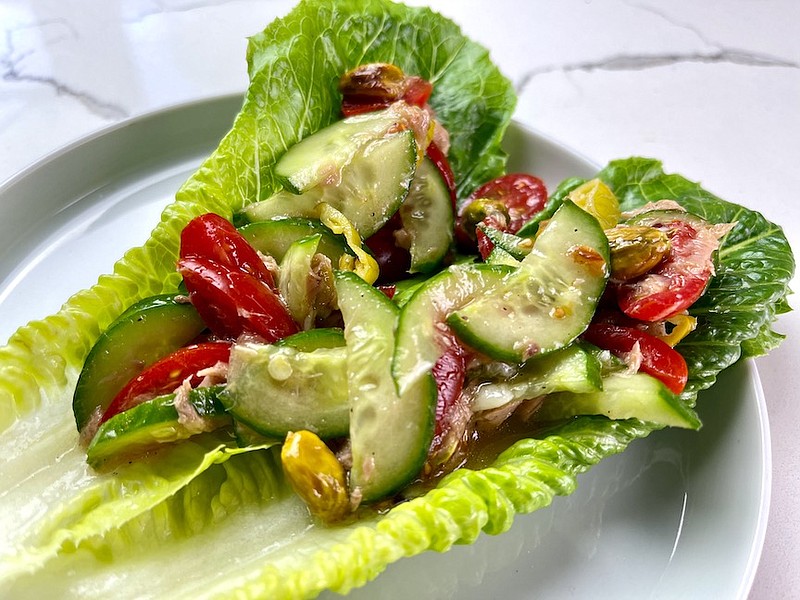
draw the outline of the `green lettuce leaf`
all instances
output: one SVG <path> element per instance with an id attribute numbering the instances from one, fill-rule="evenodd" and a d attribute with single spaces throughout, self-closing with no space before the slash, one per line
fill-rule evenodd
<path id="1" fill-rule="evenodd" d="M 305 2 L 251 40 L 247 54 L 251 84 L 232 130 L 176 196 L 145 246 L 129 251 L 97 285 L 71 298 L 56 315 L 21 328 L 0 351 L 0 473 L 0 597 L 208 597 L 233 594 L 243 598 L 311 597 L 325 589 L 344 592 L 377 576 L 389 562 L 430 549 L 445 550 L 455 543 L 470 543 L 483 531 L 496 534 L 509 528 L 515 515 L 547 506 L 555 495 L 571 493 L 578 474 L 654 430 L 646 423 L 581 417 L 538 439 L 522 440 L 503 453 L 490 469 L 456 471 L 431 491 L 382 515 L 368 515 L 343 527 L 327 528 L 314 523 L 298 499 L 287 491 L 274 455 L 270 450 L 232 451 L 218 433 L 165 449 L 148 460 L 101 475 L 87 469 L 69 406 L 77 375 L 96 337 L 116 316 L 137 299 L 174 288 L 179 281 L 174 269 L 181 227 L 196 214 L 213 211 L 228 217 L 247 203 L 269 196 L 277 187 L 271 167 L 286 147 L 337 118 L 339 99 L 335 88 L 340 73 L 364 61 L 390 61 L 435 83 L 432 104 L 452 136 L 451 158 L 461 196 L 502 171 L 506 157 L 498 147 L 514 106 L 513 88 L 491 63 L 485 50 L 465 38 L 455 25 L 426 9 L 411 9 L 382 1 Z M 752 212 L 722 202 L 690 182 L 663 174 L 655 161 L 632 159 L 611 164 L 602 174 L 628 207 L 670 196 L 715 220 L 738 220 L 720 253 L 719 277 L 700 309 L 709 314 L 683 346 L 691 357 L 692 395 L 737 357 L 767 350 L 780 339 L 770 328 L 774 315 L 787 309 L 783 296 L 794 265 L 781 231 Z M 717 315 L 736 313 L 735 320 L 718 320 Z"/>
<path id="2" fill-rule="evenodd" d="M 684 398 L 693 405 L 698 391 L 712 385 L 718 373 L 741 358 L 762 355 L 777 346 L 783 337 L 771 329 L 775 317 L 789 309 L 785 299 L 796 265 L 790 246 L 780 227 L 768 221 L 759 213 L 725 201 L 706 191 L 698 184 L 675 174 L 664 174 L 660 161 L 644 158 L 631 158 L 610 163 L 599 175 L 618 195 L 622 210 L 628 210 L 662 199 L 674 199 L 689 211 L 714 223 L 737 223 L 720 245 L 716 267 L 716 274 L 702 298 L 689 310 L 698 320 L 698 328 L 677 346 L 688 362 L 690 375 Z"/>

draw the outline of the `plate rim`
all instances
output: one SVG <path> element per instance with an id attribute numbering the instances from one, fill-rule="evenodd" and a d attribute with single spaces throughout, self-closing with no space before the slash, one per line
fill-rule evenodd
<path id="1" fill-rule="evenodd" d="M 171 114 L 199 107 L 211 108 L 243 100 L 244 92 L 212 96 L 173 103 L 126 118 L 117 122 L 105 125 L 62 145 L 39 158 L 0 183 L 0 199 L 13 188 L 29 178 L 38 176 L 61 158 L 80 148 L 127 128 L 142 126 L 149 121 L 167 117 Z M 758 516 L 749 550 L 745 571 L 741 576 L 738 597 L 747 598 L 754 582 L 764 548 L 771 501 L 773 469 L 769 417 L 763 387 L 756 363 L 751 357 L 741 361 L 748 374 L 748 379 L 752 386 L 757 400 L 756 405 L 758 418 L 757 431 L 760 441 L 762 474 L 758 504 Z M 548 144 L 559 151 L 596 168 L 601 168 L 596 162 L 557 139 L 513 118 L 509 126 Z"/>

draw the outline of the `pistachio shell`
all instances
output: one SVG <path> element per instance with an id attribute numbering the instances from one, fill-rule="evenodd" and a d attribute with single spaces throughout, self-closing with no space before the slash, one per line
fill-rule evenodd
<path id="1" fill-rule="evenodd" d="M 498 199 L 476 198 L 469 203 L 464 209 L 460 219 L 465 231 L 474 239 L 475 233 L 475 228 L 488 217 L 492 216 L 496 222 L 507 224 L 510 220 L 508 209 L 503 201 Z"/>
<path id="2" fill-rule="evenodd" d="M 350 510 L 350 501 L 343 467 L 334 454 L 317 435 L 309 431 L 303 430 L 296 432 L 290 432 L 287 436 L 281 452 L 281 459 L 284 472 L 292 487 L 307 505 L 311 513 L 327 523 L 341 520 Z"/>
<path id="3" fill-rule="evenodd" d="M 403 71 L 395 65 L 386 63 L 371 63 L 359 66 L 345 73 L 341 78 L 339 84 L 339 90 L 346 97 L 368 98 L 372 100 L 384 100 L 393 101 L 399 99 L 403 92 L 403 85 L 405 78 Z"/>
<path id="4" fill-rule="evenodd" d="M 623 281 L 630 280 L 645 274 L 660 263 L 669 253 L 671 246 L 668 236 L 662 231 L 653 227 L 626 225 L 619 225 L 605 231 L 609 241 L 611 264 L 611 275 L 612 279 Z"/>

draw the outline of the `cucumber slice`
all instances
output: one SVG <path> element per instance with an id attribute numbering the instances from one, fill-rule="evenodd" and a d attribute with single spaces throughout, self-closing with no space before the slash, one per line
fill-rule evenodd
<path id="1" fill-rule="evenodd" d="M 420 287 L 431 277 L 431 275 L 425 274 L 418 274 L 418 275 L 398 281 L 392 284 L 395 288 L 395 292 L 392 300 L 399 308 L 403 307 L 416 291 Z"/>
<path id="2" fill-rule="evenodd" d="M 246 343 L 235 345 L 231 351 L 226 388 L 220 396 L 220 401 L 235 419 L 263 435 L 283 438 L 288 432 L 305 429 L 313 432 L 323 439 L 345 436 L 349 429 L 349 410 L 345 347 L 321 348 L 306 353 L 286 345 L 269 345 Z"/>
<path id="3" fill-rule="evenodd" d="M 386 497 L 403 488 L 415 478 L 423 467 L 433 438 L 437 395 L 435 385 L 428 383 L 398 395 L 391 371 L 399 309 L 380 291 L 367 284 L 352 272 L 337 272 L 335 282 L 340 307 L 345 323 L 345 337 L 347 345 L 347 372 L 350 388 L 350 437 L 353 461 L 350 477 L 351 490 L 360 490 L 362 502 L 369 502 Z"/>
<path id="4" fill-rule="evenodd" d="M 188 401 L 202 420 L 200 428 L 196 422 L 191 427 L 182 423 L 175 405 L 176 394 L 163 395 L 145 402 L 112 417 L 101 425 L 87 449 L 87 462 L 94 468 L 99 468 L 111 459 L 122 459 L 151 450 L 160 444 L 180 441 L 202 432 L 214 430 L 230 423 L 230 418 L 218 398 L 223 386 L 213 386 L 191 390 L 188 395 Z"/>
<path id="5" fill-rule="evenodd" d="M 520 261 L 517 259 L 510 253 L 499 246 L 495 246 L 485 261 L 488 264 L 500 264 L 515 267 L 519 267 Z"/>
<path id="6" fill-rule="evenodd" d="M 449 316 L 447 322 L 464 342 L 493 358 L 501 361 L 519 363 L 568 345 L 588 326 L 604 289 L 608 276 L 609 251 L 607 238 L 596 219 L 567 200 L 555 214 L 537 240 L 531 253 L 520 263 L 520 267 L 492 290 Z"/>
<path id="7" fill-rule="evenodd" d="M 336 177 L 359 154 L 371 143 L 386 136 L 387 132 L 397 125 L 397 114 L 387 109 L 342 119 L 323 129 L 305 138 L 290 148 L 276 163 L 274 172 L 286 189 L 295 194 L 302 194 L 317 186 L 327 183 L 332 177 Z"/>
<path id="8" fill-rule="evenodd" d="M 603 380 L 603 390 L 597 392 L 577 394 L 566 392 L 554 394 L 546 400 L 537 414 L 537 419 L 548 420 L 562 419 L 582 415 L 603 415 L 613 420 L 634 418 L 643 421 L 665 426 L 672 426 L 696 430 L 700 428 L 701 423 L 695 412 L 684 405 L 679 398 L 656 379 L 644 373 L 626 374 L 616 373 L 609 376 Z"/>
<path id="9" fill-rule="evenodd" d="M 523 260 L 531 251 L 533 247 L 533 239 L 516 235 L 498 230 L 498 229 L 481 223 L 477 226 L 487 237 L 493 244 L 495 249 L 501 249 L 518 261 Z"/>
<path id="10" fill-rule="evenodd" d="M 657 209 L 644 212 L 628 219 L 624 222 L 631 225 L 652 226 L 679 220 L 683 221 L 696 228 L 701 228 L 708 227 L 708 222 L 701 217 L 685 211 L 677 209 Z"/>
<path id="11" fill-rule="evenodd" d="M 233 420 L 233 434 L 237 445 L 242 448 L 252 446 L 263 446 L 278 445 L 283 443 L 283 439 L 271 436 L 265 436 L 257 432 L 243 423 Z"/>
<path id="12" fill-rule="evenodd" d="M 297 333 L 275 342 L 275 345 L 282 346 L 288 346 L 303 352 L 310 352 L 317 349 L 326 348 L 334 348 L 346 346 L 343 331 L 338 328 L 317 328 Z"/>
<path id="13" fill-rule="evenodd" d="M 404 306 L 400 316 L 392 368 L 400 396 L 433 384 L 431 370 L 443 352 L 443 321 L 452 311 L 483 295 L 487 290 L 497 286 L 513 269 L 500 265 L 481 265 L 466 264 L 452 266 L 428 280 L 418 288 Z"/>
<path id="14" fill-rule="evenodd" d="M 337 265 L 340 257 L 345 253 L 349 253 L 343 236 L 334 234 L 317 220 L 295 217 L 280 217 L 266 221 L 260 221 L 241 226 L 240 232 L 254 248 L 262 253 L 274 257 L 279 263 L 293 242 L 316 234 L 321 235 L 317 251 L 331 258 L 332 264 Z"/>
<path id="15" fill-rule="evenodd" d="M 425 157 L 417 170 L 408 195 L 399 209 L 400 216 L 404 230 L 409 234 L 410 240 L 409 252 L 411 257 L 409 273 L 428 273 L 439 267 L 452 246 L 454 231 L 454 216 L 449 189 L 440 171 L 430 159 Z"/>
<path id="16" fill-rule="evenodd" d="M 308 330 L 313 326 L 315 317 L 314 302 L 314 289 L 310 280 L 312 276 L 311 264 L 322 236 L 319 233 L 297 241 L 290 246 L 281 262 L 278 283 L 280 294 L 284 300 L 291 316 L 304 330 Z"/>
<path id="17" fill-rule="evenodd" d="M 479 411 L 495 409 L 513 401 L 530 399 L 553 393 L 566 391 L 576 393 L 598 392 L 603 389 L 600 360 L 591 352 L 584 348 L 582 344 L 572 344 L 565 348 L 531 360 L 513 377 L 506 380 L 484 382 L 476 388 L 471 404 L 473 411 Z"/>
<path id="18" fill-rule="evenodd" d="M 205 329 L 205 325 L 195 309 L 190 303 L 178 301 L 176 295 L 161 295 L 144 299 L 130 307 L 124 312 L 101 334 L 88 355 L 79 377 L 73 397 L 73 410 L 78 430 L 82 431 L 96 413 L 103 413 L 120 390 L 146 367 L 188 343 Z"/>
<path id="19" fill-rule="evenodd" d="M 334 179 L 335 183 L 321 183 L 297 195 L 284 190 L 265 200 L 250 205 L 243 210 L 243 218 L 250 222 L 259 221 L 285 216 L 294 217 L 317 218 L 317 205 L 324 202 L 341 212 L 352 223 L 363 238 L 369 237 L 383 225 L 397 210 L 408 194 L 417 166 L 417 145 L 412 130 L 404 130 L 372 141 L 362 147 L 349 162 L 341 166 L 340 171 L 328 171 L 338 173 Z M 308 160 L 313 161 L 318 157 L 308 156 Z"/>

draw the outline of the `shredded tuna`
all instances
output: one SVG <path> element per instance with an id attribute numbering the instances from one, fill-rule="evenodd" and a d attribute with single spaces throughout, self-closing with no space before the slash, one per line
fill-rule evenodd
<path id="1" fill-rule="evenodd" d="M 92 413 L 89 419 L 79 434 L 79 441 L 82 447 L 87 448 L 99 429 L 101 419 L 103 414 L 100 407 L 97 406 Z"/>
<path id="2" fill-rule="evenodd" d="M 338 460 L 345 470 L 351 470 L 353 462 L 352 453 L 352 449 L 349 438 L 348 438 L 344 444 L 336 451 L 335 455 Z"/>
<path id="3" fill-rule="evenodd" d="M 637 341 L 633 346 L 630 352 L 621 354 L 620 357 L 626 366 L 625 375 L 633 375 L 639 371 L 642 361 L 642 355 L 639 342 Z"/>
<path id="4" fill-rule="evenodd" d="M 454 404 L 448 408 L 441 424 L 441 434 L 435 436 L 429 453 L 425 469 L 425 473 L 438 474 L 452 470 L 457 467 L 462 460 L 464 452 L 470 433 L 470 425 L 472 421 L 472 413 L 469 401 L 462 393 Z"/>
<path id="5" fill-rule="evenodd" d="M 658 201 L 648 203 L 638 208 L 622 213 L 622 218 L 627 219 L 643 213 L 658 210 L 678 210 L 682 212 L 687 212 L 684 208 L 674 200 L 663 199 Z"/>
<path id="6" fill-rule="evenodd" d="M 305 329 L 310 329 L 314 324 L 316 318 L 326 319 L 337 308 L 338 304 L 335 290 L 332 264 L 330 258 L 323 254 L 317 253 L 311 259 L 310 272 L 307 283 L 311 307 L 310 313 L 303 325 Z"/>
<path id="7" fill-rule="evenodd" d="M 434 123 L 433 139 L 432 140 L 441 151 L 447 156 L 450 146 L 449 133 L 439 122 L 436 117 L 435 112 L 430 105 L 425 104 L 425 109 Z"/>
<path id="8" fill-rule="evenodd" d="M 524 401 L 518 408 L 515 414 L 524 421 L 529 421 L 540 408 L 545 400 L 546 396 L 542 396 Z"/>
<path id="9" fill-rule="evenodd" d="M 350 506 L 352 511 L 356 510 L 360 504 L 363 496 L 362 489 L 359 487 L 355 487 L 350 494 Z"/>
<path id="10" fill-rule="evenodd" d="M 190 383 L 191 377 L 185 379 L 181 385 L 175 391 L 175 396 L 173 404 L 178 414 L 178 422 L 189 432 L 193 434 L 202 432 L 207 430 L 207 422 L 198 413 L 194 406 L 190 403 L 189 396 L 192 388 Z"/>
<path id="11" fill-rule="evenodd" d="M 217 363 L 210 367 L 201 370 L 197 372 L 198 376 L 203 378 L 197 386 L 198 387 L 206 387 L 223 384 L 227 381 L 228 369 L 228 363 L 218 361 Z"/>
<path id="12" fill-rule="evenodd" d="M 272 275 L 274 280 L 278 281 L 279 278 L 280 268 L 276 260 L 273 256 L 264 254 L 258 251 L 258 255 L 261 259 L 267 269 Z"/>
<path id="13" fill-rule="evenodd" d="M 429 112 L 416 106 L 410 105 L 403 101 L 398 101 L 391 105 L 388 110 L 396 117 L 398 122 L 402 127 L 413 131 L 417 145 L 420 158 L 427 148 L 435 133 L 435 121 Z"/>
<path id="14" fill-rule="evenodd" d="M 479 427 L 482 429 L 495 429 L 504 423 L 517 409 L 525 400 L 518 399 L 506 403 L 496 408 L 477 413 L 476 418 L 480 423 Z"/>

